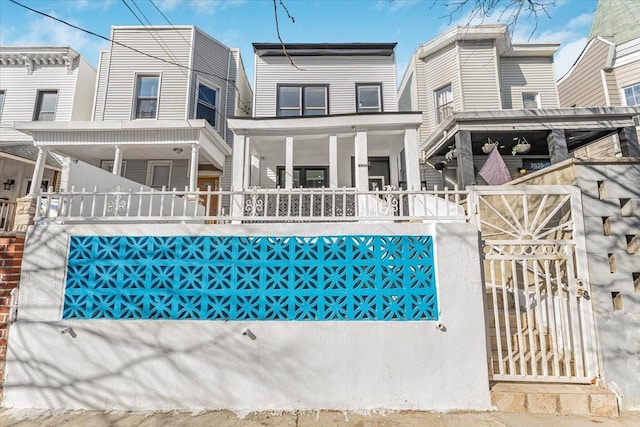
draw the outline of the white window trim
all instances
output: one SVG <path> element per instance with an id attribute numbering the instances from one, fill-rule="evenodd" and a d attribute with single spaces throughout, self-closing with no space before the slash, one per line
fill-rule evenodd
<path id="1" fill-rule="evenodd" d="M 132 120 L 157 120 L 158 118 L 160 103 L 160 99 L 162 83 L 162 72 L 148 72 L 150 73 L 140 72 L 134 73 L 131 112 L 130 116 Z M 137 113 L 138 87 L 138 81 L 140 77 L 155 77 L 158 76 L 158 85 L 156 111 L 156 116 L 153 118 L 136 118 Z"/>
<path id="2" fill-rule="evenodd" d="M 620 87 L 620 95 L 624 106 L 629 106 L 627 102 L 627 99 L 624 92 L 626 90 L 624 89 L 632 88 L 638 86 L 640 86 L 640 82 L 637 82 L 632 84 L 624 86 L 625 87 Z"/>
<path id="3" fill-rule="evenodd" d="M 108 160 L 103 160 L 105 161 L 101 161 L 100 168 L 106 170 L 110 172 L 112 172 L 114 163 L 114 161 Z M 122 159 L 121 164 L 121 171 L 120 176 L 124 177 L 126 172 L 126 167 L 127 161 Z M 110 170 L 106 168 L 111 167 L 111 170 Z"/>
<path id="4" fill-rule="evenodd" d="M 536 108 L 539 109 L 541 108 L 540 95 L 540 93 L 531 91 L 532 92 L 527 91 L 523 91 L 522 93 L 521 91 L 521 97 L 523 108 L 523 109 L 527 109 L 527 108 L 524 104 L 524 96 L 527 95 L 535 95 Z"/>
<path id="5" fill-rule="evenodd" d="M 294 84 L 290 84 L 286 83 L 277 85 L 276 92 L 276 116 L 281 117 L 306 117 L 317 116 L 315 115 L 305 115 L 303 111 L 324 111 L 324 116 L 329 115 L 329 84 L 308 84 L 304 83 Z M 324 107 L 305 107 L 304 103 L 305 101 L 305 97 L 304 92 L 306 88 L 320 88 L 324 90 L 324 95 L 325 103 Z M 299 107 L 282 107 L 280 104 L 280 88 L 294 88 L 298 89 L 299 96 L 298 94 Z M 280 110 L 298 111 L 297 116 L 282 116 L 279 114 Z"/>
<path id="6" fill-rule="evenodd" d="M 445 117 L 441 117 L 439 112 L 440 108 L 448 105 L 454 106 L 455 99 L 453 93 L 453 87 L 452 83 L 447 83 L 449 84 L 444 85 L 433 91 L 433 97 L 435 110 L 435 114 L 436 124 L 438 124 L 447 119 L 449 116 Z M 449 87 L 450 89 L 451 97 L 451 101 L 445 103 L 440 106 L 438 99 L 438 94 Z M 453 112 L 453 107 L 452 110 Z"/>
<path id="7" fill-rule="evenodd" d="M 42 112 L 40 105 L 41 93 L 51 93 L 55 92 L 56 96 L 56 102 L 53 111 L 53 121 L 55 121 L 57 113 L 57 106 L 59 99 L 59 89 L 38 89 L 36 93 L 36 98 L 33 113 L 33 121 L 42 121 L 38 118 Z"/>
<path id="8" fill-rule="evenodd" d="M 0 115 L 1 117 L 4 107 L 5 102 L 6 104 L 6 90 L 4 89 L 0 89 L 0 93 L 2 94 L 2 101 L 0 104 Z"/>
<path id="9" fill-rule="evenodd" d="M 210 80 L 198 76 L 196 83 L 196 91 L 194 103 L 193 115 L 195 118 L 199 102 L 199 85 L 202 84 L 209 87 L 217 92 L 216 99 L 216 103 L 215 107 L 216 115 L 215 125 L 213 127 L 217 130 L 219 129 L 220 121 L 220 114 L 221 116 L 220 106 L 221 88 L 217 85 L 213 84 Z"/>
<path id="10" fill-rule="evenodd" d="M 169 166 L 169 179 L 166 188 L 170 188 L 172 175 L 172 160 L 151 160 L 153 161 L 148 161 L 147 166 L 146 182 L 145 186 L 152 187 L 153 170 L 155 166 Z"/>

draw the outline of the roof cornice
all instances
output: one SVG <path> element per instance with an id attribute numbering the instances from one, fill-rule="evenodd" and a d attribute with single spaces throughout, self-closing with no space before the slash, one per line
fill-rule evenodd
<path id="1" fill-rule="evenodd" d="M 391 43 L 289 43 L 285 44 L 277 43 L 253 43 L 254 51 L 258 57 L 270 56 L 372 56 L 389 56 L 393 55 L 397 43 Z"/>
<path id="2" fill-rule="evenodd" d="M 26 67 L 29 74 L 33 71 L 34 66 L 66 66 L 69 73 L 72 71 L 74 62 L 81 55 L 77 52 L 68 46 L 0 46 L 0 65 L 5 66 L 11 66 Z"/>

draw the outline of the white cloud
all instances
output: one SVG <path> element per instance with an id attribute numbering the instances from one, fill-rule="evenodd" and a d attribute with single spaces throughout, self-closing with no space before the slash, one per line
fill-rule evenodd
<path id="1" fill-rule="evenodd" d="M 560 78 L 566 74 L 574 63 L 586 45 L 588 41 L 587 37 L 582 37 L 572 41 L 563 45 L 555 55 L 555 60 L 556 78 Z"/>
<path id="2" fill-rule="evenodd" d="M 97 1 L 93 0 L 75 0 L 73 4 L 73 9 L 78 10 L 106 10 L 110 8 L 114 4 L 116 0 L 101 0 Z"/>
<path id="3" fill-rule="evenodd" d="M 183 0 L 161 0 L 161 1 L 157 3 L 158 8 L 161 10 L 166 12 L 169 11 L 175 10 L 177 7 L 182 1 Z"/>
<path id="4" fill-rule="evenodd" d="M 380 11 L 385 10 L 388 12 L 395 12 L 399 10 L 409 8 L 413 6 L 419 2 L 419 0 L 378 0 L 375 5 L 373 9 Z"/>
<path id="5" fill-rule="evenodd" d="M 571 28 L 587 26 L 587 25 L 590 26 L 593 20 L 593 13 L 583 13 L 572 19 L 571 19 L 567 25 L 567 27 Z"/>
<path id="6" fill-rule="evenodd" d="M 224 10 L 230 8 L 242 6 L 246 3 L 246 0 L 188 0 L 190 6 L 195 10 L 198 15 L 213 15 L 218 8 Z"/>

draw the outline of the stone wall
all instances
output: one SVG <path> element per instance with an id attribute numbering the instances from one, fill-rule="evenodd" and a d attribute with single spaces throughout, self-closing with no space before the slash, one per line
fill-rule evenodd
<path id="1" fill-rule="evenodd" d="M 0 236 L 0 401 L 3 394 L 4 373 L 9 327 L 11 316 L 12 302 L 12 297 L 19 286 L 21 265 L 23 253 L 24 241 L 24 236 L 20 235 L 9 235 L 7 236 Z"/>
<path id="2" fill-rule="evenodd" d="M 607 387 L 618 395 L 622 410 L 640 410 L 640 184 L 640 158 L 617 158 L 599 160 L 570 159 L 515 181 L 514 185 L 574 184 L 581 189 L 590 282 L 599 348 L 601 374 Z"/>

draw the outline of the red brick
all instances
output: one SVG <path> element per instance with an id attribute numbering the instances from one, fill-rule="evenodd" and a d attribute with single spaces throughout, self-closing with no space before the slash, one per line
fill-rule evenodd
<path id="1" fill-rule="evenodd" d="M 4 258 L 6 259 L 2 259 L 0 265 L 3 267 L 21 267 L 22 262 L 22 258 Z"/>

